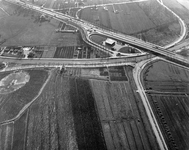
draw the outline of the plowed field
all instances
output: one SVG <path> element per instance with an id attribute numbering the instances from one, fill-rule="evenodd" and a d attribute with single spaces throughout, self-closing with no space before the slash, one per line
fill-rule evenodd
<path id="1" fill-rule="evenodd" d="M 178 149 L 181 150 L 185 150 L 189 149 L 189 143 L 188 145 L 189 135 L 189 125 L 188 127 L 189 119 L 189 99 L 188 97 L 189 93 L 188 88 L 189 74 L 188 70 L 172 64 L 165 62 L 161 61 L 157 61 L 152 64 L 145 69 L 143 76 L 143 81 L 144 87 L 150 103 L 152 107 L 160 126 L 169 148 L 169 149 L 174 150 Z"/>

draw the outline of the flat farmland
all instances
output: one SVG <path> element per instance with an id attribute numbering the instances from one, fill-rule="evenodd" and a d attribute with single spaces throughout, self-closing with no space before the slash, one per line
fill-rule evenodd
<path id="1" fill-rule="evenodd" d="M 62 9 L 67 8 L 74 7 L 76 6 L 74 1 L 69 1 L 71 0 L 65 1 L 59 0 L 53 1 L 55 0 L 40 0 L 36 1 L 32 0 L 27 1 L 25 0 L 27 4 L 28 2 L 31 3 L 32 3 L 36 5 L 41 6 L 43 5 L 43 7 L 54 9 Z"/>
<path id="2" fill-rule="evenodd" d="M 135 150 L 159 150 L 159 148 L 149 122 L 142 103 L 138 94 L 136 91 L 136 87 L 132 75 L 132 67 L 126 66 L 125 71 L 129 81 L 117 82 L 106 81 L 86 78 L 83 76 L 80 77 L 63 73 L 61 74 L 59 70 L 53 69 L 50 77 L 42 92 L 34 102 L 14 123 L 4 124 L 1 126 L 4 132 L 1 133 L 3 142 L 2 147 L 8 143 L 11 148 L 15 150 L 34 149 L 58 149 L 101 150 L 128 149 Z M 90 71 L 94 71 L 91 68 Z"/>
<path id="3" fill-rule="evenodd" d="M 52 8 L 52 6 L 54 2 L 55 1 L 47 0 L 36 0 L 38 1 L 32 0 L 22 0 L 25 1 L 27 3 L 31 3 L 35 5 L 42 6 L 43 4 L 43 7 L 50 8 Z"/>
<path id="4" fill-rule="evenodd" d="M 178 17 L 181 17 L 188 26 L 189 24 L 189 17 L 188 19 L 189 12 L 187 8 L 179 3 L 177 0 L 163 0 L 163 3 L 167 6 L 178 15 L 180 16 Z"/>
<path id="5" fill-rule="evenodd" d="M 165 45 L 175 39 L 180 31 L 180 26 L 176 17 L 170 12 L 161 5 L 155 0 L 149 0 L 151 1 L 138 2 L 134 2 L 122 4 L 116 4 L 97 7 L 97 9 L 91 7 L 82 9 L 79 13 L 79 17 L 84 20 L 88 21 L 103 28 L 110 29 L 127 34 L 135 36 L 144 40 L 147 41 L 162 45 Z M 155 40 L 156 36 L 158 36 L 158 40 Z M 162 39 L 166 40 L 164 43 Z"/>
<path id="6" fill-rule="evenodd" d="M 72 109 L 74 117 L 74 121 L 76 132 L 77 140 L 79 149 L 84 149 L 89 150 L 87 149 L 94 150 L 98 149 L 105 150 L 106 146 L 103 135 L 102 130 L 97 113 L 96 107 L 92 92 L 88 81 L 87 80 L 75 79 L 76 80 L 71 80 L 71 91 Z"/>
<path id="7" fill-rule="evenodd" d="M 68 47 L 57 47 L 54 57 L 55 58 L 73 58 L 74 51 L 76 47 L 72 46 Z"/>
<path id="8" fill-rule="evenodd" d="M 53 46 L 52 45 L 60 47 L 63 46 L 61 47 L 66 46 L 76 46 L 81 45 L 82 42 L 83 44 L 83 40 L 81 38 L 80 33 L 53 33 L 49 40 L 49 42 L 50 40 L 49 45 Z"/>
<path id="9" fill-rule="evenodd" d="M 60 74 L 59 70 L 53 70 L 49 80 L 40 96 L 36 99 L 34 103 L 30 106 L 20 118 L 14 122 L 14 126 L 13 141 L 10 145 L 14 150 L 22 150 L 26 149 L 30 150 L 37 149 L 66 149 L 95 150 L 103 150 L 107 149 L 106 146 L 102 130 L 101 125 L 98 118 L 98 114 L 93 96 L 88 79 L 78 78 L 67 76 L 64 74 Z"/>
<path id="10" fill-rule="evenodd" d="M 189 125 L 188 127 L 189 119 L 189 101 L 188 96 L 189 92 L 188 90 L 189 72 L 188 70 L 170 63 L 162 61 L 156 61 L 145 68 L 142 75 L 142 80 L 146 94 L 147 94 L 148 98 L 164 136 L 169 149 L 185 150 L 189 149 L 189 143 L 188 145 L 189 135 Z"/>
<path id="11" fill-rule="evenodd" d="M 111 82 L 95 80 L 90 81 L 93 94 L 95 98 L 97 109 L 99 114 L 102 127 L 107 147 L 108 150 L 120 149 L 135 150 L 155 150 L 160 148 L 157 143 L 146 114 L 140 97 L 136 91 L 136 86 L 133 79 L 132 74 L 132 67 L 126 67 L 126 73 L 129 81 L 117 82 Z"/>
<path id="12" fill-rule="evenodd" d="M 90 0 L 86 0 L 84 4 L 87 5 L 91 5 L 104 4 L 108 4 L 115 3 L 115 0 L 94 0 L 96 1 Z M 116 0 L 117 3 L 122 2 L 127 2 L 131 0 Z"/>
<path id="13" fill-rule="evenodd" d="M 12 145 L 11 144 L 13 141 L 14 125 L 13 123 L 9 123 L 11 124 L 0 125 L 0 140 L 1 138 L 0 143 L 0 149 L 3 150 L 8 150 L 12 149 Z"/>
<path id="14" fill-rule="evenodd" d="M 42 70 L 23 70 L 28 73 L 30 77 L 29 82 L 27 82 L 24 86 L 17 90 L 11 93 L 5 94 L 0 94 L 0 122 L 3 122 L 10 119 L 14 118 L 23 108 L 26 105 L 33 100 L 35 96 L 37 96 L 38 93 L 42 86 L 46 80 L 48 76 L 48 71 Z M 1 73 L 0 74 L 0 79 L 1 79 L 13 72 L 3 72 Z M 9 86 L 8 88 L 10 88 Z"/>
<path id="15" fill-rule="evenodd" d="M 114 67 L 108 67 L 109 76 L 111 81 L 128 81 L 128 79 L 125 72 L 124 66 L 118 66 Z"/>
<path id="16" fill-rule="evenodd" d="M 145 41 L 146 41 L 159 45 L 164 46 L 174 41 L 178 38 L 178 35 L 180 35 L 180 25 L 176 22 L 171 23 L 173 24 L 166 24 L 153 29 L 148 30 L 140 33 L 134 34 L 132 35 Z"/>
<path id="17" fill-rule="evenodd" d="M 18 46 L 22 45 L 27 46 L 42 46 L 46 45 L 50 46 L 51 45 L 55 46 L 61 44 L 62 44 L 61 37 L 67 36 L 67 34 L 61 33 L 56 33 L 55 31 L 58 27 L 60 22 L 55 20 L 50 17 L 46 16 L 46 18 L 40 19 L 41 14 L 12 4 L 10 4 L 4 1 L 1 1 L 0 4 L 1 6 L 8 14 L 2 11 L 0 11 L 0 17 L 1 15 L 0 24 L 0 43 L 4 46 Z M 77 34 L 73 35 L 72 36 L 72 37 L 68 43 L 73 44 L 73 42 L 75 42 L 71 40 L 77 38 Z"/>
<path id="18" fill-rule="evenodd" d="M 28 125 L 27 127 L 29 110 L 28 108 L 23 115 L 17 120 L 14 123 L 13 129 L 14 131 L 12 137 L 12 142 L 10 144 L 13 150 L 25 150 L 26 148 L 26 144 L 28 144 L 24 141 L 26 141 L 27 131 Z"/>
<path id="19" fill-rule="evenodd" d="M 53 9 L 61 9 L 73 7 L 76 7 L 75 2 L 70 0 L 66 1 L 58 0 L 56 2 L 55 0 L 52 6 Z"/>
<path id="20" fill-rule="evenodd" d="M 115 1 L 113 0 L 86 0 L 82 1 L 82 0 L 75 1 L 71 0 L 61 1 L 63 0 L 55 0 L 57 1 L 51 0 L 40 0 L 33 2 L 33 1 L 34 0 L 29 0 L 30 3 L 34 2 L 33 3 L 36 5 L 39 5 L 40 6 L 44 4 L 44 7 L 55 9 L 62 9 L 74 7 L 77 7 L 77 4 L 75 2 L 79 3 L 78 4 L 78 6 L 86 6 L 91 5 L 104 4 L 115 3 Z M 129 1 L 131 0 L 116 0 L 116 2 L 122 2 Z M 25 0 L 27 2 L 29 1 L 27 0 L 27 1 Z"/>

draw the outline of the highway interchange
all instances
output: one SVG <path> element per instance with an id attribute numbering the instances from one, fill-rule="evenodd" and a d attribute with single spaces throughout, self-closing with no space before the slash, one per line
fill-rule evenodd
<path id="1" fill-rule="evenodd" d="M 62 59 L 45 59 L 41 58 L 40 60 L 33 59 L 29 61 L 29 63 L 37 64 L 36 63 L 36 62 L 43 63 L 56 62 L 62 64 L 68 64 L 73 63 L 73 65 L 76 64 L 81 64 L 79 63 L 85 64 L 88 66 L 92 65 L 92 67 L 96 64 L 102 63 L 103 60 L 103 66 L 106 62 L 110 63 L 114 63 L 116 58 L 116 62 L 123 62 L 123 60 L 129 61 L 127 60 L 129 59 L 133 60 L 133 57 L 139 58 L 138 54 L 135 56 L 129 56 L 115 57 L 117 53 L 108 49 L 101 45 L 96 44 L 95 42 L 91 41 L 89 37 L 93 34 L 97 34 L 96 33 L 100 34 L 120 40 L 125 42 L 142 49 L 148 52 L 150 52 L 168 59 L 185 65 L 189 65 L 189 60 L 186 59 L 181 56 L 176 54 L 176 53 L 169 51 L 168 47 L 169 48 L 172 47 L 182 40 L 184 37 L 185 39 L 186 31 L 186 27 L 182 20 L 182 19 L 177 16 L 180 22 L 182 22 L 181 25 L 181 35 L 179 39 L 165 47 L 161 47 L 154 44 L 148 43 L 134 37 L 129 36 L 124 34 L 102 29 L 91 24 L 89 22 L 78 19 L 65 14 L 64 14 L 54 11 L 51 9 L 41 7 L 30 4 L 27 4 L 23 2 L 19 1 L 15 1 L 7 0 L 9 2 L 17 4 L 29 9 L 32 9 L 43 14 L 49 15 L 50 16 L 61 21 L 67 21 L 71 24 L 77 27 L 80 31 L 82 35 L 83 40 L 88 44 L 104 52 L 109 54 L 112 57 L 104 59 L 84 60 L 80 60 L 74 59 L 70 60 Z M 2 61 L 10 62 L 15 61 L 8 58 L 2 58 L 1 56 Z M 29 60 L 22 60 L 22 63 L 28 63 L 28 61 Z M 142 52 L 141 57 L 142 57 L 146 54 Z M 161 2 L 160 3 L 163 5 Z"/>
<path id="2" fill-rule="evenodd" d="M 132 65 L 138 62 L 141 62 L 135 65 L 135 69 L 133 73 L 136 84 L 138 89 L 138 93 L 139 93 L 141 97 L 148 116 L 158 142 L 161 149 L 166 150 L 168 149 L 159 127 L 157 122 L 154 116 L 151 106 L 150 106 L 144 90 L 140 80 L 140 73 L 144 66 L 151 61 L 158 58 L 153 56 L 155 54 L 162 57 L 176 62 L 187 66 L 189 65 L 189 61 L 181 56 L 175 53 L 170 51 L 169 48 L 175 45 L 185 38 L 187 31 L 186 26 L 181 18 L 175 14 L 179 20 L 181 27 L 181 34 L 179 39 L 165 47 L 161 47 L 147 42 L 142 41 L 139 39 L 119 33 L 115 33 L 115 32 L 102 29 L 91 24 L 87 22 L 55 11 L 54 10 L 32 5 L 33 4 L 27 4 L 23 2 L 19 1 L 14 1 L 6 0 L 9 2 L 17 4 L 22 6 L 50 16 L 61 21 L 68 22 L 72 25 L 77 27 L 80 31 L 82 35 L 83 40 L 88 44 L 108 54 L 112 57 L 108 58 L 94 59 L 59 59 L 51 58 L 29 59 L 20 59 L 14 58 L 0 57 L 0 60 L 3 62 L 16 63 L 22 65 L 33 65 L 37 67 L 50 66 L 55 66 L 59 67 L 62 65 L 69 67 L 98 67 L 107 66 L 128 65 Z M 142 49 L 153 54 L 143 53 L 133 56 L 128 56 L 116 57 L 117 53 L 105 48 L 102 46 L 97 44 L 90 40 L 90 36 L 97 33 L 120 40 L 137 47 Z M 30 103 L 27 107 L 23 108 L 19 114 L 14 118 L 5 122 L 6 123 L 13 121 L 21 116 L 20 115 L 31 105 Z M 22 67 L 17 67 L 17 69 L 22 69 Z M 159 2 L 163 5 L 162 1 L 157 1 Z"/>

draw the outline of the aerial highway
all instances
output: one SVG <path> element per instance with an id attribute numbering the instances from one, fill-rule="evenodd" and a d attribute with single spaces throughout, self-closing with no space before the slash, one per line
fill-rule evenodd
<path id="1" fill-rule="evenodd" d="M 78 28 L 79 28 L 82 34 L 82 36 L 84 40 L 85 41 L 92 46 L 96 47 L 101 50 L 109 54 L 111 55 L 109 56 L 115 56 L 115 52 L 112 51 L 103 47 L 104 46 L 99 46 L 99 45 L 93 42 L 89 39 L 89 36 L 96 33 L 100 34 L 117 39 L 121 41 L 123 41 L 133 46 L 135 46 L 144 50 L 145 51 L 153 53 L 157 55 L 176 62 L 181 64 L 189 66 L 189 60 L 185 59 L 185 58 L 170 51 L 169 50 L 151 43 L 143 41 L 134 37 L 115 32 L 102 29 L 93 25 L 86 21 L 72 17 L 68 15 L 57 12 L 51 9 L 46 8 L 37 6 L 20 1 L 18 1 L 6 0 L 6 1 L 20 5 L 26 8 L 32 9 L 38 12 L 51 16 L 56 19 L 64 21 L 68 21 L 74 25 Z"/>
<path id="2" fill-rule="evenodd" d="M 133 37 L 111 31 L 105 30 L 95 26 L 88 22 L 72 17 L 68 15 L 57 12 L 51 9 L 41 7 L 30 4 L 25 3 L 20 1 L 6 0 L 7 1 L 15 4 L 20 5 L 26 8 L 32 9 L 36 11 L 50 16 L 61 21 L 66 21 L 75 26 L 81 31 L 82 37 L 85 42 L 94 47 L 107 53 L 111 56 L 110 58 L 96 59 L 57 59 L 53 58 L 27 59 L 10 58 L 4 57 L 0 57 L 0 60 L 6 62 L 11 62 L 23 65 L 30 65 L 47 66 L 45 65 L 54 66 L 60 66 L 62 65 L 76 67 L 93 67 L 121 65 L 127 64 L 131 65 L 137 62 L 152 58 L 154 57 L 153 53 L 154 54 L 158 55 L 170 60 L 175 61 L 181 64 L 188 65 L 189 67 L 189 60 L 185 59 L 181 56 L 174 53 L 164 48 L 141 40 Z M 153 54 L 149 54 L 143 53 L 139 55 L 132 56 L 128 56 L 116 57 L 116 53 L 102 46 L 97 44 L 90 40 L 90 36 L 94 34 L 100 34 L 117 39 L 124 42 L 148 52 Z M 155 119 L 150 115 L 154 115 L 152 111 L 149 111 L 149 117 L 152 121 L 151 122 L 155 122 L 153 126 L 155 131 L 158 142 L 162 150 L 167 149 L 166 143 L 165 143 Z M 140 95 L 144 94 L 140 81 L 136 81 Z M 140 70 L 136 70 L 135 77 L 136 80 L 139 80 L 140 71 L 144 64 L 139 65 Z M 150 110 L 150 105 L 149 107 L 147 101 L 144 100 L 144 105 L 145 103 L 146 110 Z M 146 99 L 145 97 L 142 99 Z"/>
<path id="3" fill-rule="evenodd" d="M 40 58 L 25 59 L 21 59 L 9 57 L 0 57 L 0 59 L 2 62 L 11 63 L 15 63 L 21 65 L 28 65 L 47 66 L 59 66 L 63 65 L 69 67 L 90 67 L 101 67 L 108 66 L 123 65 L 126 63 L 136 63 L 144 60 L 153 58 L 154 56 L 150 54 L 144 54 L 142 55 L 126 57 L 107 58 L 103 58 L 87 59 L 70 59 L 52 58 Z"/>

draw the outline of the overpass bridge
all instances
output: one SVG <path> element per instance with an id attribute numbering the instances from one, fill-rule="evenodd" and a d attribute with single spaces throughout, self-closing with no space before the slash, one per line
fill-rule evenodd
<path id="1" fill-rule="evenodd" d="M 89 37 L 93 34 L 97 34 L 96 33 L 111 37 L 127 43 L 148 52 L 152 53 L 152 54 L 142 54 L 137 56 L 123 57 L 114 57 L 99 59 L 60 59 L 50 58 L 44 59 L 46 58 L 36 59 L 20 59 L 4 57 L 0 57 L 0 60 L 3 61 L 11 63 L 17 63 L 22 65 L 47 66 L 45 65 L 52 66 L 50 65 L 55 66 L 55 65 L 59 66 L 63 65 L 69 67 L 69 66 L 74 67 L 99 67 L 119 65 L 123 65 L 127 64 L 132 65 L 143 60 L 149 59 L 154 57 L 154 54 L 163 57 L 167 59 L 189 67 L 189 60 L 186 59 L 181 56 L 174 53 L 162 47 L 146 42 L 140 40 L 136 38 L 118 33 L 101 29 L 85 21 L 66 15 L 45 8 L 41 8 L 37 6 L 30 5 L 19 1 L 15 2 L 9 0 L 9 2 L 15 3 L 24 7 L 32 9 L 41 13 L 43 13 L 53 17 L 56 19 L 60 20 L 65 21 L 65 20 L 70 22 L 79 29 L 81 30 L 82 37 L 84 41 L 93 46 L 100 49 L 105 52 L 112 55 L 113 57 L 114 53 L 112 51 L 101 47 L 97 44 L 91 41 Z M 160 137 L 158 137 L 159 135 L 155 136 L 161 141 L 158 141 L 159 145 L 162 145 L 162 149 L 167 149 L 163 147 L 165 145 Z M 156 126 L 154 130 L 158 130 L 159 131 Z M 152 118 L 149 114 L 149 118 L 151 119 Z M 136 78 L 140 79 L 140 76 Z"/>
<path id="2" fill-rule="evenodd" d="M 32 5 L 33 4 L 27 4 L 23 2 L 19 1 L 15 1 L 7 0 L 6 1 L 20 5 L 26 8 L 32 9 L 38 12 L 51 16 L 56 19 L 64 21 L 68 21 L 81 30 L 82 37 L 84 41 L 88 44 L 101 50 L 106 53 L 107 53 L 111 56 L 115 56 L 114 52 L 110 50 L 91 41 L 89 38 L 90 35 L 98 33 L 103 35 L 117 39 L 121 41 L 123 41 L 131 45 L 141 49 L 148 52 L 152 53 L 169 60 L 172 61 L 173 61 L 182 65 L 189 66 L 189 60 L 188 60 L 181 56 L 174 53 L 175 52 L 170 52 L 170 51 L 160 46 L 147 42 L 145 42 L 141 40 L 134 37 L 118 33 L 116 33 L 112 31 L 108 31 L 95 26 L 91 24 L 86 21 L 81 20 L 59 12 L 54 11 L 51 9 L 41 7 Z M 90 61 L 92 60 L 88 60 L 88 64 Z M 52 60 L 48 59 L 50 60 L 48 61 L 54 61 Z"/>
<path id="3" fill-rule="evenodd" d="M 150 54 L 144 54 L 142 55 L 126 57 L 107 58 L 103 58 L 87 59 L 70 59 L 52 58 L 40 58 L 26 59 L 21 59 L 9 57 L 0 57 L 0 61 L 6 62 L 9 63 L 15 63 L 19 65 L 24 65 L 28 66 L 29 65 L 48 66 L 58 66 L 63 65 L 67 67 L 71 67 L 90 68 L 102 67 L 113 66 L 117 66 L 121 65 L 130 64 L 134 65 L 136 63 L 144 60 L 153 58 L 154 56 Z"/>

